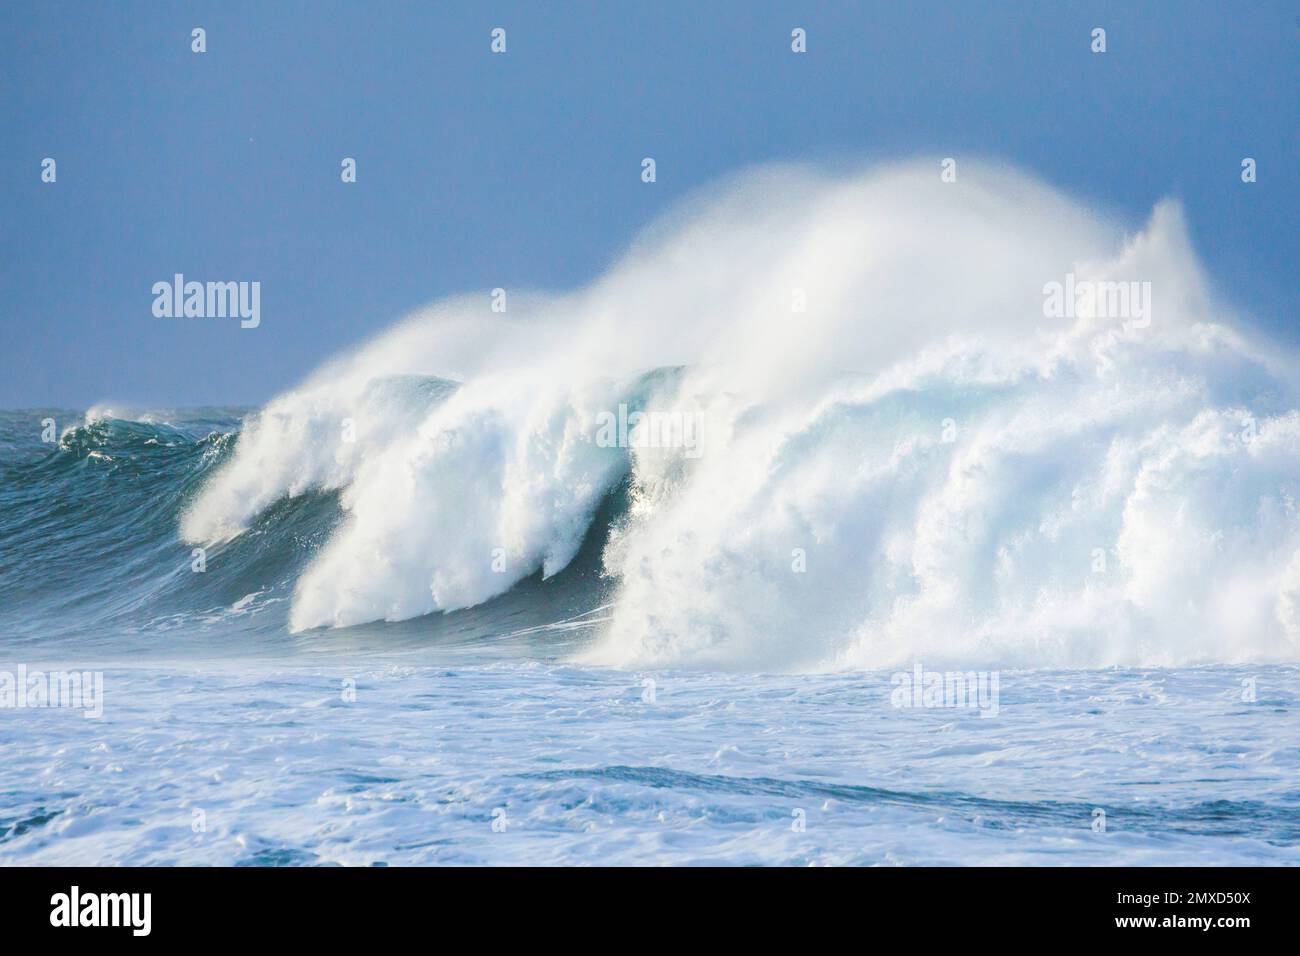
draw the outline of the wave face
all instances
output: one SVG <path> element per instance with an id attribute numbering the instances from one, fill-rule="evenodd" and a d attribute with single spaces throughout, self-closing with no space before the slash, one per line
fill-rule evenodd
<path id="1" fill-rule="evenodd" d="M 1046 667 L 1293 661 L 1300 657 L 1300 363 L 1257 341 L 1213 300 L 1176 204 L 1160 203 L 1143 229 L 1130 230 L 1011 169 L 965 162 L 959 183 L 941 183 L 936 168 L 904 164 L 843 176 L 798 169 L 762 169 L 695 197 L 646 232 L 603 277 L 568 295 L 521 293 L 452 298 L 416 315 L 247 416 L 236 439 L 178 481 L 169 527 L 149 526 L 149 547 L 186 546 L 265 548 L 295 632 L 467 610 L 560 574 L 592 539 L 599 542 L 601 580 L 583 583 L 604 617 L 583 658 L 601 664 L 789 671 L 889 667 L 923 657 L 927 663 Z M 1119 311 L 1102 295 L 1070 298 L 1061 318 L 1047 314 L 1050 282 L 1076 290 L 1132 281 L 1135 299 Z"/>
<path id="2" fill-rule="evenodd" d="M 177 521 L 211 472 L 230 458 L 244 409 L 186 409 L 152 413 L 96 408 L 84 414 L 55 409 L 0 412 L 0 632 L 9 643 L 47 644 L 58 639 L 105 650 L 123 646 L 131 635 L 190 634 L 275 629 L 265 612 L 287 600 L 288 589 L 317 544 L 327 539 L 338 518 L 338 507 L 327 493 L 279 499 L 263 511 L 241 539 L 207 551 L 206 573 L 195 573 L 194 551 L 177 539 Z"/>

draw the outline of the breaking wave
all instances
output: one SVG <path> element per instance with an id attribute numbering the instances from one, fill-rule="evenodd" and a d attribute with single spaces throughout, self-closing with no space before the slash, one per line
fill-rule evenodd
<path id="1" fill-rule="evenodd" d="M 1190 245 L 1179 206 L 1162 201 L 1141 228 L 1130 228 L 1009 168 L 965 163 L 958 183 L 943 183 L 931 165 L 902 164 L 844 176 L 796 168 L 758 170 L 693 197 L 647 231 L 603 277 L 569 294 L 504 293 L 442 301 L 326 367 L 247 418 L 235 444 L 177 511 L 182 540 L 196 546 L 237 542 L 272 511 L 303 496 L 335 495 L 341 515 L 294 572 L 289 627 L 298 632 L 456 611 L 489 602 L 531 576 L 554 577 L 574 559 L 611 494 L 627 493 L 601 533 L 608 606 L 585 659 L 615 665 L 781 670 L 886 667 L 912 660 L 1021 666 L 1170 665 L 1300 659 L 1300 364 L 1251 332 L 1216 300 Z M 1069 300 L 1061 318 L 1044 308 L 1051 285 L 1135 290 L 1119 315 L 1103 295 Z M 664 442 L 648 432 L 653 422 L 697 424 Z"/>

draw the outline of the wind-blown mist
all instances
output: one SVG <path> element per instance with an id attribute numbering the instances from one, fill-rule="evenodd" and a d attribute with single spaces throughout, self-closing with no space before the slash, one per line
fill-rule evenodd
<path id="1" fill-rule="evenodd" d="M 341 489 L 345 520 L 297 581 L 290 619 L 293 630 L 402 619 L 481 604 L 537 572 L 553 576 L 574 558 L 602 501 L 626 483 L 632 501 L 612 527 L 603 557 L 613 599 L 590 659 L 603 663 L 792 670 L 888 666 L 908 660 L 1059 667 L 1300 659 L 1300 364 L 1247 334 L 1211 295 L 1176 205 L 1162 202 L 1137 234 L 1012 169 L 963 162 L 958 183 L 944 183 L 929 162 L 836 177 L 800 169 L 763 170 L 697 195 L 648 231 L 603 277 L 565 296 L 509 294 L 506 313 L 493 313 L 488 293 L 444 301 L 324 368 L 256 414 L 182 519 L 182 538 L 197 545 L 239 536 L 273 503 L 316 489 Z M 1149 281 L 1149 312 L 1118 316 L 1087 302 L 1062 319 L 1044 314 L 1045 284 Z M 619 405 L 701 424 L 695 447 L 600 442 L 597 433 Z"/>

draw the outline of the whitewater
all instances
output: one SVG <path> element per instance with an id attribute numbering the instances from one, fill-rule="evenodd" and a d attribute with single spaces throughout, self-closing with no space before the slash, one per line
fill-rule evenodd
<path id="1" fill-rule="evenodd" d="M 321 371 L 249 420 L 234 454 L 182 518 L 182 537 L 199 546 L 241 534 L 271 504 L 313 490 L 340 490 L 346 521 L 297 582 L 290 619 L 293 630 L 403 619 L 482 604 L 537 571 L 549 578 L 572 560 L 602 499 L 627 479 L 632 504 L 605 553 L 605 572 L 618 583 L 599 659 L 613 663 L 805 670 L 892 665 L 917 656 L 1047 667 L 1295 660 L 1300 638 L 1300 529 L 1296 509 L 1300 426 L 1295 358 L 1247 340 L 1210 298 L 1177 205 L 1163 202 L 1135 235 L 1009 171 L 968 167 L 961 186 L 939 183 L 930 168 L 896 168 L 842 181 L 789 171 L 758 174 L 658 225 L 599 281 L 566 297 L 511 296 L 506 314 L 490 312 L 488 296 L 443 303 Z M 1044 317 L 1043 286 L 1068 275 L 1087 281 L 1143 279 L 1154 288 L 1148 326 L 1085 313 L 1068 322 Z M 599 448 L 595 418 L 623 401 L 648 412 L 691 414 L 703 420 L 699 450 Z M 792 572 L 800 548 L 808 571 Z"/>
<path id="2" fill-rule="evenodd" d="M 958 183 L 944 183 L 929 162 L 853 170 L 791 166 L 754 169 L 694 194 L 645 230 L 593 282 L 572 291 L 484 290 L 435 302 L 258 408 L 157 409 L 122 404 L 0 412 L 0 670 L 67 667 L 104 673 L 104 715 L 0 707 L 0 861 L 80 863 L 1023 863 L 1297 862 L 1300 671 L 1300 363 L 1223 296 L 1196 257 L 1178 202 L 1162 200 L 1137 224 L 997 163 L 964 162 Z M 900 708 L 894 689 L 916 667 L 1000 676 L 996 715 L 949 703 Z M 1093 294 L 1053 310 L 1050 290 L 1130 288 L 1126 309 Z"/>

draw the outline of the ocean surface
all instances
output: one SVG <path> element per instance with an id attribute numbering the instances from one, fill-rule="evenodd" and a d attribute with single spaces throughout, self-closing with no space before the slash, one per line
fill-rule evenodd
<path id="1" fill-rule="evenodd" d="M 684 200 L 587 285 L 560 294 L 503 288 L 441 300 L 337 357 L 260 407 L 33 409 L 0 413 L 0 862 L 87 863 L 1189 863 L 1296 862 L 1300 823 L 1300 361 L 1222 299 L 1197 258 L 1178 202 L 1160 201 L 1145 224 L 1123 223 L 1009 167 L 963 160 L 961 183 L 943 183 L 928 160 L 856 171 L 782 167 L 754 170 Z M 276 323 L 310 336 L 310 316 L 268 312 L 254 336 Z"/>
<path id="2" fill-rule="evenodd" d="M 0 414 L 0 671 L 101 671 L 101 717 L 73 707 L 0 708 L 0 863 L 289 865 L 520 864 L 1289 864 L 1300 862 L 1300 667 L 1284 664 L 1001 669 L 995 713 L 964 706 L 896 706 L 897 668 L 787 673 L 691 667 L 614 667 L 588 660 L 612 611 L 600 560 L 627 489 L 610 492 L 573 560 L 554 576 L 530 575 L 495 598 L 467 609 L 342 628 L 289 629 L 295 583 L 343 518 L 337 492 L 304 492 L 271 506 L 246 532 L 210 550 L 201 573 L 177 530 L 207 478 L 234 454 L 245 409 L 203 409 L 125 418 L 52 409 Z M 53 418 L 59 438 L 42 442 L 42 420 Z"/>

